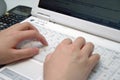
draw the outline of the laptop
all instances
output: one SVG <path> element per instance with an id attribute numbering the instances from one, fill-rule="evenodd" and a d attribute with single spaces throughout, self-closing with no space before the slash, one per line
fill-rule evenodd
<path id="1" fill-rule="evenodd" d="M 32 4 L 36 5 L 32 8 L 32 16 L 23 21 L 24 22 L 29 22 L 35 26 L 40 32 L 40 33 L 44 35 L 47 40 L 49 44 L 49 46 L 45 47 L 41 47 L 38 43 L 34 41 L 28 40 L 22 43 L 20 47 L 23 48 L 31 46 L 39 46 L 40 48 L 40 53 L 34 57 L 30 59 L 25 60 L 7 65 L 0 69 L 0 80 L 43 80 L 43 65 L 46 55 L 55 50 L 56 46 L 63 40 L 66 38 L 69 38 L 73 40 L 78 37 L 81 36 L 85 38 L 88 42 L 92 42 L 95 44 L 95 48 L 94 52 L 100 54 L 101 58 L 99 62 L 93 70 L 91 74 L 90 75 L 88 80 L 119 80 L 120 78 L 120 36 L 119 38 L 120 32 L 120 1 L 118 0 L 109 0 L 111 1 L 105 0 L 35 0 L 35 3 Z"/>

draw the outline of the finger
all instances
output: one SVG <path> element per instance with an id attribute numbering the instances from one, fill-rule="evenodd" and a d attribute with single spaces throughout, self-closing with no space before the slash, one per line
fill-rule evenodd
<path id="1" fill-rule="evenodd" d="M 46 62 L 48 62 L 52 55 L 52 53 L 51 53 L 47 55 L 45 61 Z"/>
<path id="2" fill-rule="evenodd" d="M 77 48 L 81 49 L 85 43 L 85 39 L 81 37 L 78 37 L 73 43 Z"/>
<path id="3" fill-rule="evenodd" d="M 25 30 L 34 30 L 38 31 L 33 25 L 28 22 L 23 22 L 25 23 L 18 23 L 14 25 L 13 24 L 14 29 L 18 30 L 22 30 L 20 31 Z M 11 28 L 12 28 L 12 27 L 11 26 Z"/>
<path id="4" fill-rule="evenodd" d="M 45 45 L 47 46 L 48 44 L 47 40 L 45 38 L 42 34 L 38 34 L 41 36 L 37 39 L 40 41 Z"/>
<path id="5" fill-rule="evenodd" d="M 19 27 L 19 30 L 34 30 L 38 31 L 37 28 L 36 28 L 31 24 L 29 22 L 25 22 L 20 24 L 22 25 L 20 26 L 24 26 L 23 27 Z"/>
<path id="6" fill-rule="evenodd" d="M 84 46 L 81 50 L 81 55 L 86 56 L 84 57 L 88 57 L 92 54 L 94 47 L 93 43 L 89 42 L 84 45 Z"/>
<path id="7" fill-rule="evenodd" d="M 62 44 L 68 44 L 66 45 L 71 44 L 72 44 L 72 40 L 68 38 L 64 39 L 61 43 Z"/>
<path id="8" fill-rule="evenodd" d="M 15 50 L 14 51 L 13 53 L 15 54 L 13 54 L 16 61 L 17 60 L 26 59 L 34 56 L 38 54 L 39 53 L 39 49 L 37 48 L 27 48 L 23 49 Z"/>
<path id="9" fill-rule="evenodd" d="M 91 67 L 92 70 L 98 62 L 100 58 L 100 55 L 98 54 L 93 54 L 89 59 L 89 63 Z"/>
<path id="10" fill-rule="evenodd" d="M 45 36 L 43 36 L 39 33 L 34 30 L 31 30 L 27 31 L 23 31 L 17 35 L 17 38 L 19 42 L 24 40 L 27 39 L 32 39 L 30 38 L 36 39 L 42 43 L 44 45 L 48 45 L 48 44 L 45 38 L 43 37 Z"/>

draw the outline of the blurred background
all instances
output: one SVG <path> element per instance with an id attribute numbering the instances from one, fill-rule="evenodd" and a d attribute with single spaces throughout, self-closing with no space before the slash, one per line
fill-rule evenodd
<path id="1" fill-rule="evenodd" d="M 33 3 L 37 0 L 5 0 L 5 1 L 7 5 L 7 10 L 9 10 L 18 5 L 23 5 L 33 7 L 35 5 Z"/>

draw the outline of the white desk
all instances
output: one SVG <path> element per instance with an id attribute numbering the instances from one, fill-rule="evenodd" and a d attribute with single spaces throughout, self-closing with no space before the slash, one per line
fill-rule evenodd
<path id="1" fill-rule="evenodd" d="M 34 7 L 34 2 L 37 0 L 5 0 L 5 1 L 7 5 L 7 10 L 9 10 L 18 5 L 24 5 L 32 7 Z"/>

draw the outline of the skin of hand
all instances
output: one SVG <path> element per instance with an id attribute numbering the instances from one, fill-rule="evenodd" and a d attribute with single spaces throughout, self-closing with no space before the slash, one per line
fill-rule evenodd
<path id="1" fill-rule="evenodd" d="M 23 22 L 25 23 L 19 23 L 12 26 L 4 30 L 0 31 L 0 65 L 6 64 L 16 61 L 23 59 L 29 58 L 37 54 L 39 50 L 38 48 L 31 48 L 21 49 L 17 49 L 16 46 L 22 41 L 30 38 L 34 38 L 41 42 L 44 45 L 48 45 L 48 44 L 45 38 L 38 32 L 36 28 L 29 23 L 27 22 Z"/>
<path id="2" fill-rule="evenodd" d="M 51 54 L 48 55 L 45 60 L 44 67 L 44 80 L 87 80 L 89 75 L 90 75 L 92 69 L 94 68 L 98 61 L 99 61 L 100 57 L 98 54 L 92 54 L 94 46 L 91 42 L 86 42 L 84 38 L 81 37 L 77 38 L 73 43 L 70 39 L 66 39 L 61 42 L 57 47 L 55 51 Z"/>

